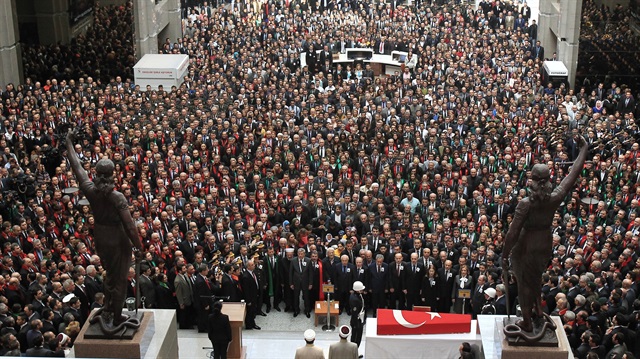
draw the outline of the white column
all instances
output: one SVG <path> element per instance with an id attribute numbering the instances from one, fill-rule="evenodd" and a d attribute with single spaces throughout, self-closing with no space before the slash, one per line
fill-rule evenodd
<path id="1" fill-rule="evenodd" d="M 136 54 L 136 58 L 139 59 L 146 54 L 158 53 L 158 41 L 157 37 L 159 32 L 157 15 L 155 9 L 155 0 L 133 0 L 134 7 L 133 9 L 134 13 Z"/>
<path id="2" fill-rule="evenodd" d="M 575 79 L 577 68 L 579 44 L 579 39 L 581 20 L 582 0 L 561 0 L 561 21 L 559 25 L 559 33 L 560 41 L 558 41 L 558 59 L 564 63 L 568 71 L 568 77 L 571 87 L 575 88 Z"/>
<path id="3" fill-rule="evenodd" d="M 21 47 L 19 41 L 19 36 L 16 5 L 15 0 L 0 0 L 0 89 L 3 90 L 7 83 L 12 83 L 17 87 L 18 84 L 22 83 L 23 73 Z"/>

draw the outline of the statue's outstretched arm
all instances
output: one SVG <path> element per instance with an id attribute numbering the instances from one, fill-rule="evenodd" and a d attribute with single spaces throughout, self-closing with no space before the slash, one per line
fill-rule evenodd
<path id="1" fill-rule="evenodd" d="M 588 152 L 588 146 L 585 140 L 581 134 L 576 139 L 580 147 L 580 152 L 578 156 L 574 162 L 568 175 L 564 178 L 560 184 L 554 191 L 554 195 L 559 197 L 564 198 L 574 186 L 576 181 L 584 166 Z"/>
<path id="2" fill-rule="evenodd" d="M 530 203 L 529 198 L 525 198 L 519 202 L 515 210 L 514 218 L 510 225 L 505 239 L 505 243 L 502 254 L 503 260 L 508 258 L 513 247 L 516 244 L 523 226 L 525 222 L 527 216 L 529 212 Z"/>
<path id="3" fill-rule="evenodd" d="M 90 182 L 90 180 L 79 159 L 74 149 L 74 143 L 76 132 L 75 130 L 67 132 L 66 141 L 67 157 L 69 160 L 72 169 L 80 185 Z"/>

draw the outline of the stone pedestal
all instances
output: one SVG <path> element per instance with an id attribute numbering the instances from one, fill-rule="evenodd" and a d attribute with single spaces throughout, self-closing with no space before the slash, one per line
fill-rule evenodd
<path id="1" fill-rule="evenodd" d="M 175 310 L 153 310 L 142 310 L 145 314 L 140 327 L 132 340 L 104 339 L 85 339 L 84 335 L 89 325 L 88 321 L 83 327 L 68 357 L 83 358 L 178 358 L 178 349 L 176 315 Z"/>
<path id="2" fill-rule="evenodd" d="M 565 359 L 570 358 L 571 349 L 568 340 L 564 331 L 562 322 L 559 317 L 552 317 L 557 327 L 556 329 L 556 333 L 558 340 L 558 347 L 542 347 L 520 346 L 510 346 L 507 341 L 503 333 L 503 319 L 496 319 L 496 337 L 501 339 L 501 359 L 519 359 L 523 358 L 532 359 Z"/>

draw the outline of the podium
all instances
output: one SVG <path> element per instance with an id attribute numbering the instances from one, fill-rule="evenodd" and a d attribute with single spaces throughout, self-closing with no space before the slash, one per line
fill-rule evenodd
<path id="1" fill-rule="evenodd" d="M 232 340 L 229 345 L 227 356 L 230 359 L 244 359 L 246 356 L 246 347 L 242 347 L 242 328 L 244 323 L 246 311 L 246 303 L 224 302 L 221 313 L 228 315 L 231 327 L 232 335 Z"/>
<path id="2" fill-rule="evenodd" d="M 315 321 L 315 325 L 317 328 L 319 318 L 323 316 L 326 318 L 327 312 L 327 301 L 316 301 L 314 313 Z M 335 318 L 335 327 L 339 327 L 339 301 L 331 301 L 330 312 L 330 318 Z M 327 323 L 328 326 L 331 323 Z"/>

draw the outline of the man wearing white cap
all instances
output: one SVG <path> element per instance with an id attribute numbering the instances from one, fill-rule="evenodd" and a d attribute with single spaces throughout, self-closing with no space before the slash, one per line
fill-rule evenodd
<path id="1" fill-rule="evenodd" d="M 306 344 L 305 346 L 301 347 L 296 350 L 295 359 L 324 359 L 324 354 L 322 349 L 314 345 L 315 338 L 316 334 L 314 330 L 309 329 L 304 332 L 304 337 Z"/>
<path id="2" fill-rule="evenodd" d="M 351 342 L 359 346 L 362 338 L 363 330 L 363 325 L 365 316 L 364 301 L 362 294 L 362 292 L 366 289 L 362 282 L 356 280 L 353 284 L 353 292 L 350 296 L 349 301 L 349 305 L 351 312 L 351 317 L 350 324 L 352 328 Z"/>
<path id="3" fill-rule="evenodd" d="M 347 339 L 351 333 L 351 329 L 348 325 L 344 325 L 339 328 L 339 333 L 340 341 L 336 343 L 330 345 L 328 357 L 330 359 L 358 359 L 358 346 L 354 343 L 347 341 Z"/>

